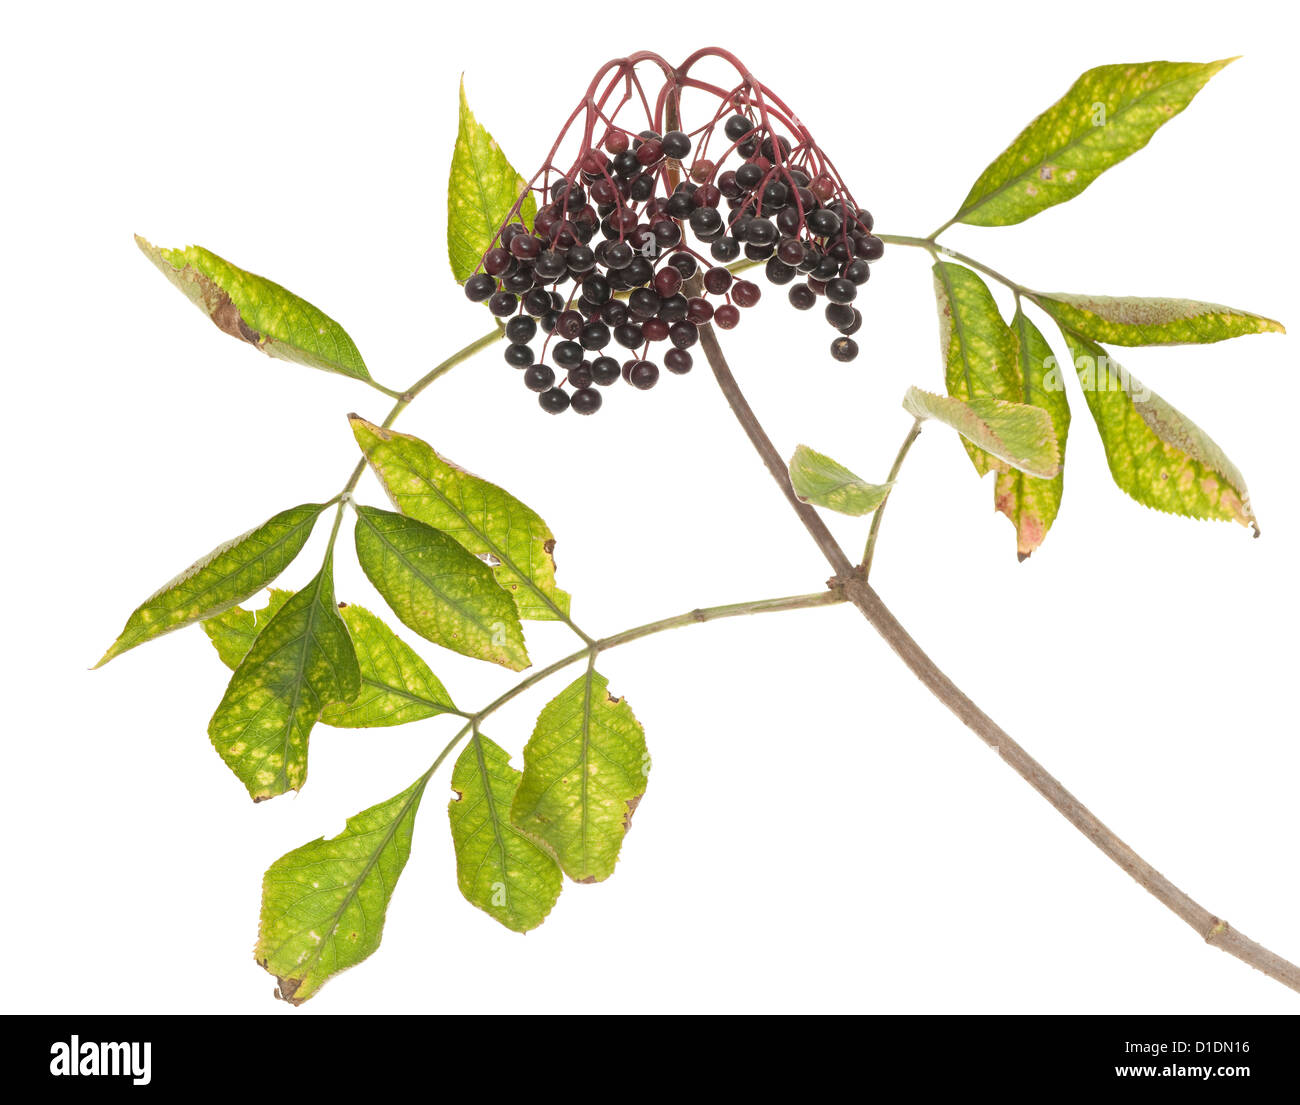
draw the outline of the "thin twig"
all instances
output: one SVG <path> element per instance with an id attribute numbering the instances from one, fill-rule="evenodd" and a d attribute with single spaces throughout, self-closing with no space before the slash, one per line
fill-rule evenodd
<path id="1" fill-rule="evenodd" d="M 863 579 L 869 579 L 877 540 L 884 512 L 893 493 L 892 487 L 889 494 L 875 511 L 872 520 L 862 562 L 861 572 Z M 892 484 L 897 480 L 903 463 L 912 445 L 922 432 L 923 419 L 917 418 L 901 445 L 887 478 L 887 483 Z"/>

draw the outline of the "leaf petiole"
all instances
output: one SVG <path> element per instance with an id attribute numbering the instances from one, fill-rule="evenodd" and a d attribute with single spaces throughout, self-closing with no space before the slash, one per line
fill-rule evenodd
<path id="1" fill-rule="evenodd" d="M 882 517 L 890 499 L 886 499 L 874 513 L 864 553 L 861 569 L 863 578 L 869 578 Z M 923 420 L 917 417 L 901 445 L 887 478 L 887 483 L 894 483 L 897 479 L 903 463 L 914 442 L 921 433 Z"/>

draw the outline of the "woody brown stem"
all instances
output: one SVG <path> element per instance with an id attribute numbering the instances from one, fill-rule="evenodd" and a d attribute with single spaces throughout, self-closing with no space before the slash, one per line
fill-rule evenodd
<path id="1" fill-rule="evenodd" d="M 711 325 L 700 326 L 700 344 L 721 389 L 737 419 L 777 485 L 835 572 L 835 583 L 925 687 L 1104 854 L 1208 942 L 1300 993 L 1300 967 L 1248 938 L 1187 895 L 1125 843 L 957 687 L 911 637 L 848 558 L 812 507 L 798 499 L 791 484 L 786 465 L 752 410 L 727 363 Z"/>

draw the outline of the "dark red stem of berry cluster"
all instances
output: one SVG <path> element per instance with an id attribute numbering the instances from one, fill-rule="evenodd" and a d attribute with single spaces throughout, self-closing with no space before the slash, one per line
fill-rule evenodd
<path id="1" fill-rule="evenodd" d="M 841 363 L 855 359 L 862 314 L 853 304 L 884 248 L 868 211 L 857 203 L 826 154 L 786 102 L 724 50 L 709 47 L 674 68 L 658 55 L 643 52 L 609 62 L 599 70 L 464 287 L 467 295 L 506 321 L 506 359 L 547 412 L 593 414 L 605 404 L 602 391 L 622 379 L 640 391 L 657 386 L 661 367 L 650 355 L 657 343 L 668 342 L 661 365 L 676 376 L 690 373 L 700 325 L 709 322 L 730 330 L 763 295 L 759 284 L 736 277 L 728 266 L 741 258 L 762 263 L 769 283 L 788 286 L 788 301 L 798 310 L 808 311 L 824 296 L 826 320 L 837 333 L 829 350 Z M 720 62 L 734 72 L 724 86 L 698 78 L 693 69 L 703 61 Z M 709 105 L 693 125 L 683 122 L 687 94 Z M 652 66 L 661 79 L 657 93 L 648 95 L 637 66 Z M 523 217 L 525 198 L 536 193 L 540 203 L 531 228 Z M 612 345 L 627 350 L 621 363 L 606 350 Z"/>

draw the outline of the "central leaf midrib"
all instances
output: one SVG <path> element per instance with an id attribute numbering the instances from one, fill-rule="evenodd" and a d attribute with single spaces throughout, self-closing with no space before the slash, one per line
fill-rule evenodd
<path id="1" fill-rule="evenodd" d="M 408 466 L 408 470 L 440 500 L 468 529 L 479 537 L 488 548 L 489 552 L 505 566 L 550 609 L 563 621 L 568 621 L 568 616 L 533 580 L 518 567 L 506 551 L 498 547 L 495 541 L 483 530 L 476 526 L 469 516 L 454 503 L 431 479 Z"/>
<path id="2" fill-rule="evenodd" d="M 505 841 L 502 834 L 495 796 L 492 789 L 492 780 L 488 772 L 480 734 L 475 731 L 472 740 L 475 751 L 477 765 L 487 804 L 489 818 L 497 845 L 499 857 L 499 870 L 503 886 L 507 891 L 506 911 L 513 918 L 517 916 L 513 903 L 513 897 L 508 886 L 508 861 Z"/>
<path id="3" fill-rule="evenodd" d="M 433 585 L 429 579 L 403 551 L 389 539 L 385 533 L 363 514 L 359 514 L 371 531 L 394 556 L 404 565 L 436 596 L 448 607 L 460 614 L 490 640 L 490 624 L 486 625 L 467 610 Z"/>
<path id="4" fill-rule="evenodd" d="M 277 778 L 283 781 L 285 788 L 289 787 L 288 766 L 291 749 L 291 735 L 296 724 L 296 712 L 303 684 L 306 680 L 307 660 L 314 638 L 314 630 L 322 587 L 324 582 L 325 570 L 323 566 L 321 572 L 317 575 L 307 613 L 307 620 L 302 637 L 303 643 L 295 677 L 287 724 L 282 735 L 282 762 Z"/>
<path id="5" fill-rule="evenodd" d="M 962 360 L 963 374 L 966 384 L 966 399 L 975 398 L 971 369 L 966 337 L 966 327 L 959 309 L 954 286 L 949 276 L 947 263 L 940 261 L 938 264 L 943 282 L 957 339 L 958 348 Z"/>
<path id="6" fill-rule="evenodd" d="M 311 503 L 315 510 L 311 517 L 293 524 L 279 539 L 268 545 L 257 555 L 247 560 L 199 591 L 186 591 L 183 586 L 195 577 L 191 576 L 179 580 L 171 585 L 173 592 L 189 598 L 191 605 L 200 605 L 200 611 L 197 620 L 218 616 L 249 597 L 271 580 L 267 580 L 249 592 L 227 601 L 223 600 L 211 607 L 203 606 L 204 599 L 220 587 L 282 547 L 305 526 L 313 527 L 323 508 Z M 217 556 L 234 551 L 244 542 L 271 522 L 273 517 L 237 539 Z M 197 570 L 196 575 L 210 565 L 210 561 Z M 168 591 L 166 586 L 156 595 L 160 596 Z M 147 600 L 141 606 L 147 606 L 151 600 Z"/>
<path id="7" fill-rule="evenodd" d="M 411 796 L 390 824 L 380 844 L 368 857 L 360 873 L 349 885 L 342 901 L 330 920 L 328 935 L 318 943 L 307 960 L 309 968 L 303 971 L 299 982 L 305 981 L 310 967 L 318 962 L 327 941 L 335 938 L 343 914 L 356 898 L 362 885 L 384 851 L 392 841 L 401 823 L 421 797 L 430 775 L 426 773 L 416 785 Z M 276 950 L 284 947 L 291 940 L 287 937 Z"/>

